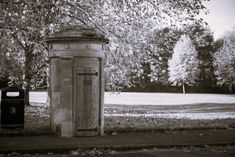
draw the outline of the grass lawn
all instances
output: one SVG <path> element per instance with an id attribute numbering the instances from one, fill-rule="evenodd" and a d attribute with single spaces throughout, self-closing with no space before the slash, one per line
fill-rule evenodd
<path id="1" fill-rule="evenodd" d="M 106 92 L 105 94 L 104 103 L 107 104 L 131 105 L 177 105 L 188 104 L 209 103 L 234 103 L 235 105 L 235 95 L 225 94 L 195 94 L 167 93 L 136 93 L 130 92 L 114 93 Z M 31 102 L 40 103 L 45 103 L 47 99 L 47 93 L 45 92 L 31 92 L 30 95 L 30 100 Z"/>
<path id="2" fill-rule="evenodd" d="M 217 94 L 185 94 L 157 93 L 123 93 L 117 94 L 105 93 L 104 118 L 106 132 L 121 131 L 130 131 L 151 130 L 174 129 L 201 128 L 235 128 L 235 95 Z M 26 108 L 25 119 L 25 130 L 38 132 L 39 131 L 49 130 L 50 124 L 50 115 L 49 106 L 44 105 L 47 99 L 47 92 L 30 92 L 30 98 L 31 106 Z"/>

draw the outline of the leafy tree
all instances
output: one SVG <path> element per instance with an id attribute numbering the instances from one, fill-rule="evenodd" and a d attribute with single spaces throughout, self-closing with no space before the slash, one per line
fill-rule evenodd
<path id="1" fill-rule="evenodd" d="M 214 63 L 216 70 L 216 75 L 218 80 L 218 84 L 221 84 L 230 85 L 230 87 L 234 84 L 235 78 L 235 29 L 232 30 L 234 31 L 228 32 L 226 33 L 223 38 L 223 44 L 221 48 L 214 54 Z"/>
<path id="2" fill-rule="evenodd" d="M 110 41 L 111 51 L 106 55 L 117 56 L 115 57 L 110 57 L 106 58 L 106 70 L 116 72 L 115 79 L 111 76 L 107 77 L 107 81 L 109 86 L 115 82 L 114 87 L 118 84 L 124 86 L 129 86 L 134 83 L 127 80 L 132 77 L 141 79 L 137 81 L 144 86 L 152 80 L 156 80 L 158 76 L 162 75 L 164 74 L 156 75 L 156 69 L 154 64 L 155 60 L 149 53 L 152 53 L 149 48 L 152 45 L 151 40 L 155 32 L 169 26 L 186 24 L 189 21 L 194 20 L 195 15 L 205 8 L 202 4 L 202 0 L 194 0 L 190 1 L 186 0 L 181 1 L 163 0 L 156 1 L 146 0 L 121 0 L 117 1 L 107 0 L 100 0 L 96 1 L 92 0 L 82 1 L 70 0 L 67 4 L 67 11 L 66 13 L 73 23 L 76 20 L 86 25 L 96 28 L 106 34 Z M 120 64 L 112 58 L 121 58 L 122 67 L 120 70 Z M 124 74 L 124 77 L 118 74 Z M 123 78 L 127 78 L 125 82 Z M 116 82 L 120 79 L 120 83 Z M 167 73 L 165 70 L 164 75 Z"/>
<path id="3" fill-rule="evenodd" d="M 0 48 L 0 72 L 1 70 L 0 77 L 0 88 L 6 87 L 8 85 L 9 79 L 9 75 L 8 71 L 11 67 L 10 66 L 11 58 L 9 53 L 7 53 L 8 46 L 8 42 L 6 40 L 3 35 L 4 34 L 0 32 L 0 39 L 1 43 Z"/>
<path id="4" fill-rule="evenodd" d="M 131 71 L 133 67 L 132 62 L 133 64 L 133 61 L 131 57 L 128 53 L 124 54 L 121 52 L 124 51 L 122 48 L 125 48 L 125 47 L 119 48 L 121 47 L 116 47 L 115 43 L 110 43 L 109 46 L 106 47 L 105 54 L 105 64 L 104 68 L 106 84 L 106 87 L 105 87 L 107 91 L 119 91 L 124 87 L 130 87 L 132 86 L 131 77 Z M 127 46 L 126 49 L 124 50 L 128 51 L 129 51 Z M 114 53 L 109 53 L 111 52 L 116 52 Z"/>
<path id="5" fill-rule="evenodd" d="M 1 83 L 1 87 L 5 87 L 12 83 L 13 82 L 17 82 L 20 86 L 20 82 L 22 85 L 22 67 L 20 63 L 19 65 L 21 58 L 20 53 L 18 53 L 18 49 L 17 45 L 15 45 L 14 40 L 7 38 L 7 34 L 6 36 L 5 33 L 0 31 L 0 38 L 1 42 L 0 49 L 0 68 L 1 74 L 0 72 L 0 77 L 3 82 Z M 12 46 L 13 44 L 14 46 Z"/>
<path id="6" fill-rule="evenodd" d="M 197 54 L 195 47 L 192 42 L 188 35 L 182 35 L 178 41 L 177 42 L 174 48 L 174 52 L 171 59 L 169 61 L 169 72 L 170 76 L 169 80 L 177 85 L 182 85 L 183 91 L 184 94 L 185 92 L 185 86 L 183 85 L 187 84 L 190 85 L 195 83 L 195 80 L 198 74 L 198 66 L 199 62 Z"/>
<path id="7" fill-rule="evenodd" d="M 151 1 L 153 0 L 120 0 L 116 1 L 110 0 L 88 0 L 84 1 L 74 0 L 49 0 L 45 2 L 44 0 L 11 0 L 0 3 L 0 7 L 2 12 L 2 17 L 0 25 L 0 29 L 7 34 L 6 38 L 10 38 L 14 40 L 14 45 L 17 45 L 17 52 L 21 54 L 21 68 L 23 72 L 22 83 L 26 90 L 33 87 L 38 84 L 35 76 L 37 71 L 46 71 L 45 59 L 46 53 L 46 46 L 43 41 L 43 37 L 56 30 L 69 26 L 84 25 L 92 27 L 106 34 L 110 41 L 109 49 L 112 51 L 107 54 L 106 73 L 113 72 L 115 77 L 107 77 L 108 81 L 108 89 L 117 88 L 114 86 L 129 86 L 132 84 L 128 78 L 142 76 L 150 71 L 142 68 L 146 67 L 152 69 L 151 62 L 153 62 L 146 49 L 154 32 L 167 26 L 172 25 L 182 25 L 194 19 L 195 15 L 205 8 L 202 4 L 202 0 L 183 0 L 179 1 L 165 0 Z M 121 64 L 111 57 L 121 59 Z M 43 78 L 45 73 L 41 72 L 39 77 Z"/>
<path id="8" fill-rule="evenodd" d="M 158 86 L 167 85 L 169 84 L 168 77 L 169 79 L 168 68 L 168 60 L 171 55 L 172 55 L 174 46 L 180 36 L 181 32 L 181 31 L 176 28 L 169 28 L 167 27 L 160 30 L 156 30 L 153 34 L 148 44 L 144 45 L 143 44 L 142 53 L 142 64 L 139 65 L 138 69 L 142 69 L 138 71 L 140 72 L 136 72 L 137 77 L 135 79 L 135 83 L 139 83 L 142 88 L 146 88 L 148 91 L 152 84 L 158 84 Z"/>
<path id="9" fill-rule="evenodd" d="M 181 31 L 176 28 L 165 28 L 161 30 L 160 30 L 155 33 L 154 40 L 152 41 L 152 45 L 149 44 L 149 55 L 151 56 L 152 60 L 151 64 L 152 68 L 152 73 L 151 75 L 153 80 L 160 84 L 167 85 L 168 85 L 169 74 L 168 67 L 168 61 L 171 56 L 172 56 L 173 52 L 174 46 L 182 33 Z"/>
<path id="10" fill-rule="evenodd" d="M 197 84 L 201 90 L 205 92 L 209 90 L 211 88 L 216 86 L 216 79 L 214 71 L 213 61 L 214 47 L 214 40 L 213 35 L 211 31 L 208 27 L 208 26 L 203 24 L 202 22 L 197 22 L 196 20 L 196 22 L 186 28 L 186 31 L 192 40 L 195 46 L 198 53 L 199 63 L 199 75 L 198 77 Z"/>
<path id="11" fill-rule="evenodd" d="M 30 104 L 28 100 L 29 96 L 28 91 L 32 88 L 36 88 L 41 85 L 34 81 L 37 79 L 45 79 L 45 71 L 47 67 L 47 46 L 43 41 L 43 37 L 48 34 L 53 30 L 55 26 L 53 24 L 55 20 L 59 17 L 57 15 L 59 11 L 57 7 L 60 3 L 56 0 L 50 0 L 46 2 L 42 0 L 11 0 L 0 3 L 0 7 L 2 12 L 2 19 L 0 25 L 0 30 L 9 41 L 8 45 L 14 48 L 14 52 L 7 51 L 7 53 L 18 53 L 14 57 L 20 67 L 19 71 L 13 74 L 9 77 L 12 84 L 17 84 L 24 87 L 26 91 L 26 104 Z"/>

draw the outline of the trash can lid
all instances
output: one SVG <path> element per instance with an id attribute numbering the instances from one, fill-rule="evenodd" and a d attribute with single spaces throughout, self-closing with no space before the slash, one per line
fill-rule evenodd
<path id="1" fill-rule="evenodd" d="M 2 91 L 25 91 L 23 89 L 15 86 L 11 86 L 13 87 L 7 87 L 0 90 Z"/>
<path id="2" fill-rule="evenodd" d="M 2 89 L 1 94 L 1 100 L 5 100 L 9 99 L 14 100 L 12 99 L 18 100 L 22 99 L 23 101 L 24 97 L 24 90 L 18 87 L 14 86 L 12 87 L 7 87 Z"/>

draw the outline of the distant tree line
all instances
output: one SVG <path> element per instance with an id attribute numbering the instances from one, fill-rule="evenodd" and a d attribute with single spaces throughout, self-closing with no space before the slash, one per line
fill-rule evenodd
<path id="1" fill-rule="evenodd" d="M 156 58 L 155 62 L 149 63 L 149 68 L 143 76 L 138 78 L 136 87 L 131 87 L 126 91 L 132 91 L 179 92 L 183 90 L 179 87 L 185 85 L 190 92 L 224 93 L 235 92 L 235 65 L 234 67 L 235 59 L 235 53 L 234 49 L 235 41 L 235 29 L 226 33 L 219 39 L 215 41 L 212 33 L 207 25 L 200 23 L 195 23 L 177 30 L 169 28 L 165 28 L 156 33 L 156 39 L 166 39 L 161 42 L 153 42 L 156 50 L 157 47 L 164 51 L 156 51 L 155 53 L 162 56 Z M 155 75 L 155 80 L 153 80 L 153 75 Z M 164 33 L 166 36 L 162 37 Z"/>

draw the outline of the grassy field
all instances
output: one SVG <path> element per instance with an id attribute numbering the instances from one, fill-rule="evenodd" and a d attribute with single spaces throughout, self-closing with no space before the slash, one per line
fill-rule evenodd
<path id="1" fill-rule="evenodd" d="M 174 129 L 203 128 L 235 128 L 235 95 L 213 94 L 181 94 L 159 93 L 123 93 L 117 94 L 105 93 L 104 118 L 106 132 L 123 131 L 155 130 Z M 50 129 L 50 112 L 49 107 L 45 103 L 47 100 L 47 92 L 30 92 L 30 98 L 31 106 L 26 108 L 25 119 L 25 130 L 38 132 L 39 131 L 45 131 Z"/>
<path id="2" fill-rule="evenodd" d="M 220 119 L 235 118 L 235 95 L 219 94 L 187 94 L 165 93 L 124 93 L 105 93 L 105 116 L 128 116 L 132 117 L 142 116 L 148 117 L 146 116 L 154 117 L 152 116 L 163 118 L 173 118 L 204 119 Z M 30 101 L 34 104 L 40 105 L 44 105 L 49 106 L 45 103 L 47 99 L 47 92 L 30 92 Z M 121 112 L 127 109 L 133 112 Z M 137 107 L 139 112 L 135 112 Z M 113 112 L 109 112 L 111 108 Z"/>
<path id="3" fill-rule="evenodd" d="M 134 92 L 127 93 L 129 92 L 114 93 L 106 92 L 105 95 L 104 100 L 105 104 L 109 104 L 128 105 L 176 105 L 189 104 L 210 103 L 234 103 L 235 105 L 235 95 L 223 94 L 195 94 L 167 93 L 132 93 Z M 36 103 L 45 103 L 47 99 L 47 93 L 45 92 L 30 92 L 30 101 Z"/>

